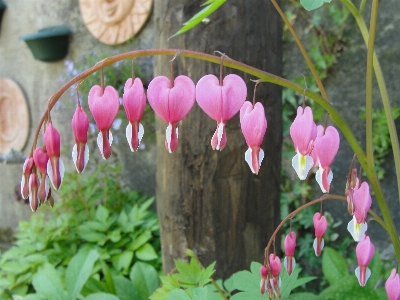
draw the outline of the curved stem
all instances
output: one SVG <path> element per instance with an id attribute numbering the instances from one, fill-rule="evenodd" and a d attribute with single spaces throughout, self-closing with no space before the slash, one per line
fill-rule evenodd
<path id="1" fill-rule="evenodd" d="M 303 56 L 306 61 L 309 68 L 315 80 L 323 98 L 327 101 L 330 102 L 328 96 L 320 78 L 308 54 L 299 38 L 294 29 L 288 20 L 276 1 L 277 0 L 271 0 L 271 1 L 275 8 L 278 12 L 285 24 L 288 28 L 297 44 Z"/>
<path id="2" fill-rule="evenodd" d="M 330 194 L 326 194 L 321 197 L 317 199 L 311 201 L 303 205 L 287 215 L 276 228 L 271 237 L 265 249 L 264 254 L 264 265 L 268 265 L 268 259 L 269 249 L 272 243 L 275 239 L 277 234 L 282 227 L 287 221 L 292 219 L 298 213 L 308 207 L 313 205 L 317 203 L 321 203 L 326 200 L 336 200 L 347 201 L 347 198 L 344 196 Z M 386 226 L 384 222 L 375 212 L 370 209 L 369 212 L 378 223 L 386 230 Z"/>

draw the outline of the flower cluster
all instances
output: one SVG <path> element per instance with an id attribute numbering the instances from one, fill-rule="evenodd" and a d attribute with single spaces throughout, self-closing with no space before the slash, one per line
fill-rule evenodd
<path id="1" fill-rule="evenodd" d="M 147 97 L 141 78 L 130 78 L 126 81 L 122 101 L 129 122 L 126 131 L 126 136 L 128 144 L 132 152 L 137 151 L 144 133 L 144 129 L 141 120 L 146 104 L 146 98 L 157 115 L 168 124 L 166 129 L 165 146 L 170 153 L 174 152 L 178 146 L 178 123 L 186 117 L 196 101 L 201 108 L 213 119 L 217 122 L 217 128 L 211 139 L 211 145 L 214 150 L 221 150 L 227 145 L 227 136 L 225 128 L 227 121 L 240 111 L 241 128 L 246 142 L 249 147 L 245 154 L 245 159 L 253 173 L 258 174 L 264 155 L 261 145 L 267 128 L 267 122 L 263 105 L 246 101 L 247 93 L 247 87 L 243 79 L 237 75 L 229 74 L 222 81 L 213 75 L 207 75 L 201 78 L 196 86 L 189 77 L 182 75 L 175 78 L 171 77 L 159 76 L 153 79 L 148 86 Z M 58 132 L 53 126 L 51 120 L 47 120 L 44 136 L 44 147 L 35 149 L 32 156 L 28 157 L 23 167 L 23 174 L 21 184 L 21 193 L 24 199 L 29 198 L 31 208 L 35 212 L 40 205 L 51 198 L 50 181 L 55 189 L 59 189 L 61 185 L 64 171 L 64 167 L 60 155 L 60 136 Z M 108 159 L 112 153 L 111 147 L 113 140 L 111 128 L 120 107 L 119 95 L 114 87 L 94 85 L 90 90 L 88 96 L 88 106 L 98 129 L 97 144 L 103 159 Z M 72 158 L 76 168 L 79 173 L 83 172 L 89 160 L 88 136 L 89 122 L 88 117 L 79 101 L 71 122 L 75 143 L 72 149 Z M 40 174 L 40 181 L 37 173 L 37 169 Z"/>

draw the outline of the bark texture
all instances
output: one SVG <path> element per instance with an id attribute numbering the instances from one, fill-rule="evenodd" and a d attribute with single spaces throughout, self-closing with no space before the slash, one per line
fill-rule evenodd
<path id="1" fill-rule="evenodd" d="M 179 125 L 179 146 L 176 152 L 170 155 L 164 146 L 166 123 L 158 118 L 156 123 L 158 151 L 157 160 L 157 206 L 160 224 L 164 271 L 169 273 L 174 267 L 173 259 L 185 258 L 185 249 L 194 249 L 204 266 L 216 260 L 217 277 L 227 277 L 239 269 L 248 269 L 251 261 L 262 261 L 264 257 L 264 250 L 269 238 L 279 221 L 279 195 L 282 131 L 281 88 L 270 84 L 262 83 L 257 86 L 256 100 L 264 104 L 268 125 L 267 131 L 262 147 L 266 153 L 258 176 L 253 174 L 244 159 L 244 154 L 247 149 L 240 127 L 238 114 L 227 123 L 227 146 L 221 151 L 212 150 L 210 140 L 216 128 L 216 122 L 210 118 L 195 104 L 191 112 Z M 210 21 L 207 25 L 203 23 L 186 33 L 168 40 L 170 36 L 180 29 L 181 25 L 200 10 L 200 6 L 205 0 L 155 0 L 156 47 L 180 48 L 213 53 L 218 50 L 234 59 L 278 75 L 281 73 L 281 23 L 278 15 L 268 0 L 230 0 L 210 16 Z M 175 77 L 182 74 L 191 77 L 195 84 L 203 76 L 210 73 L 219 76 L 219 66 L 205 62 L 179 57 L 175 61 Z M 169 76 L 169 61 L 172 57 L 155 57 L 155 75 Z M 247 99 L 251 101 L 253 97 L 254 83 L 249 79 L 257 79 L 224 67 L 224 76 L 230 73 L 236 73 L 243 77 L 248 87 Z"/>

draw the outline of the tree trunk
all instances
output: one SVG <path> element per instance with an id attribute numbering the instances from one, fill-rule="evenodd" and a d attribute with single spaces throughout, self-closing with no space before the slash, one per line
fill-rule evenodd
<path id="1" fill-rule="evenodd" d="M 273 231 L 279 222 L 279 197 L 281 161 L 282 123 L 281 89 L 271 84 L 262 83 L 257 86 L 256 100 L 263 103 L 268 121 L 267 131 L 262 147 L 266 153 L 258 176 L 253 174 L 244 159 L 244 154 L 247 149 L 240 127 L 238 114 L 227 122 L 227 146 L 221 151 L 212 150 L 210 140 L 216 128 L 216 122 L 209 117 L 195 104 L 191 112 L 179 125 L 179 147 L 172 155 L 164 147 L 166 123 L 158 118 L 156 122 L 158 152 L 157 157 L 157 204 L 160 226 L 164 271 L 169 273 L 174 267 L 173 259 L 184 259 L 186 249 L 194 250 L 204 266 L 216 260 L 217 277 L 226 278 L 239 269 L 248 269 L 251 261 L 263 261 L 265 247 Z M 269 0 L 229 0 L 210 16 L 208 24 L 202 23 L 187 33 L 168 40 L 170 36 L 180 29 L 181 25 L 198 12 L 204 0 L 155 0 L 156 48 L 179 48 L 212 53 L 219 51 L 234 59 L 278 75 L 281 73 L 281 23 L 279 17 Z M 175 77 L 182 74 L 191 77 L 195 84 L 203 76 L 210 73 L 219 76 L 219 65 L 177 56 L 175 63 Z M 169 76 L 169 61 L 172 57 L 155 57 L 155 75 Z M 254 86 L 253 77 L 224 67 L 224 76 L 230 73 L 236 73 L 243 77 L 248 87 L 248 100 L 252 101 Z"/>

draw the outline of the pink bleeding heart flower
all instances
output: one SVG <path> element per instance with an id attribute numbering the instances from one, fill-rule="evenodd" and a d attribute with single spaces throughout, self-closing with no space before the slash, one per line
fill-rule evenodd
<path id="1" fill-rule="evenodd" d="M 371 274 L 371 270 L 367 267 L 373 257 L 375 252 L 375 248 L 371 241 L 369 237 L 364 234 L 363 238 L 361 240 L 357 245 L 356 250 L 356 254 L 359 266 L 355 269 L 355 274 L 358 279 L 361 286 L 365 286 L 366 283 Z"/>
<path id="2" fill-rule="evenodd" d="M 241 128 L 247 144 L 249 147 L 245 154 L 245 159 L 253 173 L 258 174 L 261 163 L 264 157 L 264 151 L 260 148 L 266 131 L 267 126 L 267 122 L 263 105 L 259 102 L 254 105 L 249 101 L 245 101 L 240 111 L 240 118 Z"/>
<path id="3" fill-rule="evenodd" d="M 364 223 L 366 220 L 367 214 L 372 204 L 372 199 L 370 193 L 369 185 L 367 182 L 363 182 L 358 189 L 355 190 L 353 194 L 354 211 L 354 215 L 357 221 L 357 223 Z"/>
<path id="4" fill-rule="evenodd" d="M 41 179 L 40 184 L 38 190 L 38 198 L 42 204 L 44 202 L 49 198 L 50 192 L 50 187 L 47 172 L 47 166 L 49 158 L 49 157 L 46 151 L 42 148 L 36 148 L 33 154 L 33 157 L 35 164 L 39 170 L 39 171 L 41 175 Z"/>
<path id="5" fill-rule="evenodd" d="M 123 103 L 124 107 L 129 123 L 126 129 L 126 137 L 129 145 L 132 152 L 137 150 L 139 146 L 141 140 L 144 134 L 144 128 L 140 122 L 146 105 L 146 97 L 141 79 L 136 77 L 133 81 L 130 77 L 125 84 L 123 98 Z"/>
<path id="6" fill-rule="evenodd" d="M 268 283 L 267 279 L 268 273 L 268 268 L 266 266 L 262 265 L 260 268 L 261 281 L 260 284 L 260 292 L 263 296 L 268 289 Z"/>
<path id="7" fill-rule="evenodd" d="M 239 111 L 246 99 L 247 93 L 247 87 L 243 79 L 237 75 L 233 74 L 227 75 L 221 83 L 216 76 L 210 74 L 202 77 L 198 82 L 196 88 L 196 100 L 198 104 L 206 113 L 208 115 L 217 122 L 217 128 L 211 140 L 211 145 L 214 150 L 221 150 L 225 147 L 227 140 L 225 128 L 226 122 L 230 119 Z"/>
<path id="8" fill-rule="evenodd" d="M 324 246 L 324 240 L 323 238 L 328 226 L 328 224 L 326 218 L 318 212 L 314 214 L 313 219 L 315 234 L 316 238 L 315 238 L 313 246 L 315 251 L 316 256 L 320 256 L 323 248 Z"/>
<path id="9" fill-rule="evenodd" d="M 391 273 L 385 284 L 385 286 L 386 292 L 388 296 L 388 300 L 400 300 L 400 279 L 396 269 L 392 269 Z"/>
<path id="10" fill-rule="evenodd" d="M 285 237 L 284 243 L 284 247 L 286 256 L 284 259 L 284 265 L 288 274 L 290 275 L 293 271 L 296 265 L 296 261 L 295 260 L 294 255 L 296 244 L 296 233 L 292 231 Z"/>
<path id="11" fill-rule="evenodd" d="M 30 174 L 29 179 L 29 203 L 32 211 L 35 212 L 39 206 L 38 192 L 39 184 L 38 178 L 36 172 L 34 171 Z"/>
<path id="12" fill-rule="evenodd" d="M 57 190 L 60 188 L 64 174 L 64 166 L 63 162 L 60 157 L 60 135 L 56 129 L 55 129 L 50 121 L 47 125 L 44 135 L 44 142 L 49 159 L 47 165 L 47 173 L 54 188 Z"/>
<path id="13" fill-rule="evenodd" d="M 170 153 L 174 152 L 178 146 L 178 129 L 176 124 L 184 118 L 189 112 L 193 106 L 195 101 L 195 86 L 193 82 L 188 76 L 180 75 L 174 79 L 172 87 L 171 80 L 164 76 L 158 76 L 151 81 L 148 87 L 147 94 L 149 103 L 158 116 L 169 124 L 166 130 L 166 137 L 165 146 Z"/>
<path id="14" fill-rule="evenodd" d="M 313 114 L 311 108 L 307 106 L 304 108 L 300 106 L 297 110 L 297 115 L 290 128 L 290 134 L 293 141 L 295 150 L 297 153 L 292 160 L 292 165 L 300 179 L 301 180 L 305 180 L 310 169 L 313 167 L 314 163 L 313 159 L 310 155 L 313 148 L 313 143 L 317 136 L 317 127 L 313 120 Z"/>
<path id="15" fill-rule="evenodd" d="M 27 157 L 23 165 L 23 173 L 21 181 L 21 195 L 23 199 L 27 199 L 29 195 L 29 177 L 32 172 L 33 167 L 34 165 L 34 161 L 33 157 Z"/>
<path id="16" fill-rule="evenodd" d="M 108 159 L 111 155 L 111 146 L 113 139 L 110 129 L 114 120 L 115 120 L 120 105 L 118 93 L 112 86 L 108 86 L 103 90 L 101 86 L 96 85 L 91 88 L 89 92 L 88 99 L 89 108 L 93 116 L 97 126 L 100 131 L 97 138 L 97 143 L 103 158 L 104 159 Z"/>
<path id="17" fill-rule="evenodd" d="M 316 179 L 319 184 L 321 189 L 323 193 L 328 193 L 330 188 L 330 184 L 333 178 L 333 174 L 330 167 L 338 151 L 340 143 L 340 139 L 339 134 L 335 127 L 331 126 L 328 126 L 322 136 L 318 136 L 314 142 L 314 147 L 312 151 L 316 157 L 319 165 L 319 169 L 316 174 Z"/>
<path id="18" fill-rule="evenodd" d="M 270 279 L 270 283 L 273 291 L 276 297 L 279 298 L 281 297 L 280 291 L 281 283 L 280 273 L 281 271 L 281 262 L 279 257 L 274 254 L 270 254 L 269 259 L 269 263 L 271 270 L 272 276 Z"/>
<path id="19" fill-rule="evenodd" d="M 363 182 L 359 187 L 354 189 L 353 196 L 354 213 L 353 218 L 348 225 L 348 231 L 352 234 L 354 241 L 360 241 L 361 238 L 366 231 L 368 227 L 366 221 L 367 214 L 372 204 L 372 199 L 370 193 L 369 186 L 367 182 Z"/>
<path id="20" fill-rule="evenodd" d="M 74 134 L 75 144 L 72 151 L 72 156 L 76 169 L 79 173 L 83 172 L 88 162 L 89 158 L 89 147 L 87 146 L 88 134 L 89 122 L 88 117 L 83 108 L 79 105 L 76 109 L 71 122 L 71 126 Z"/>

